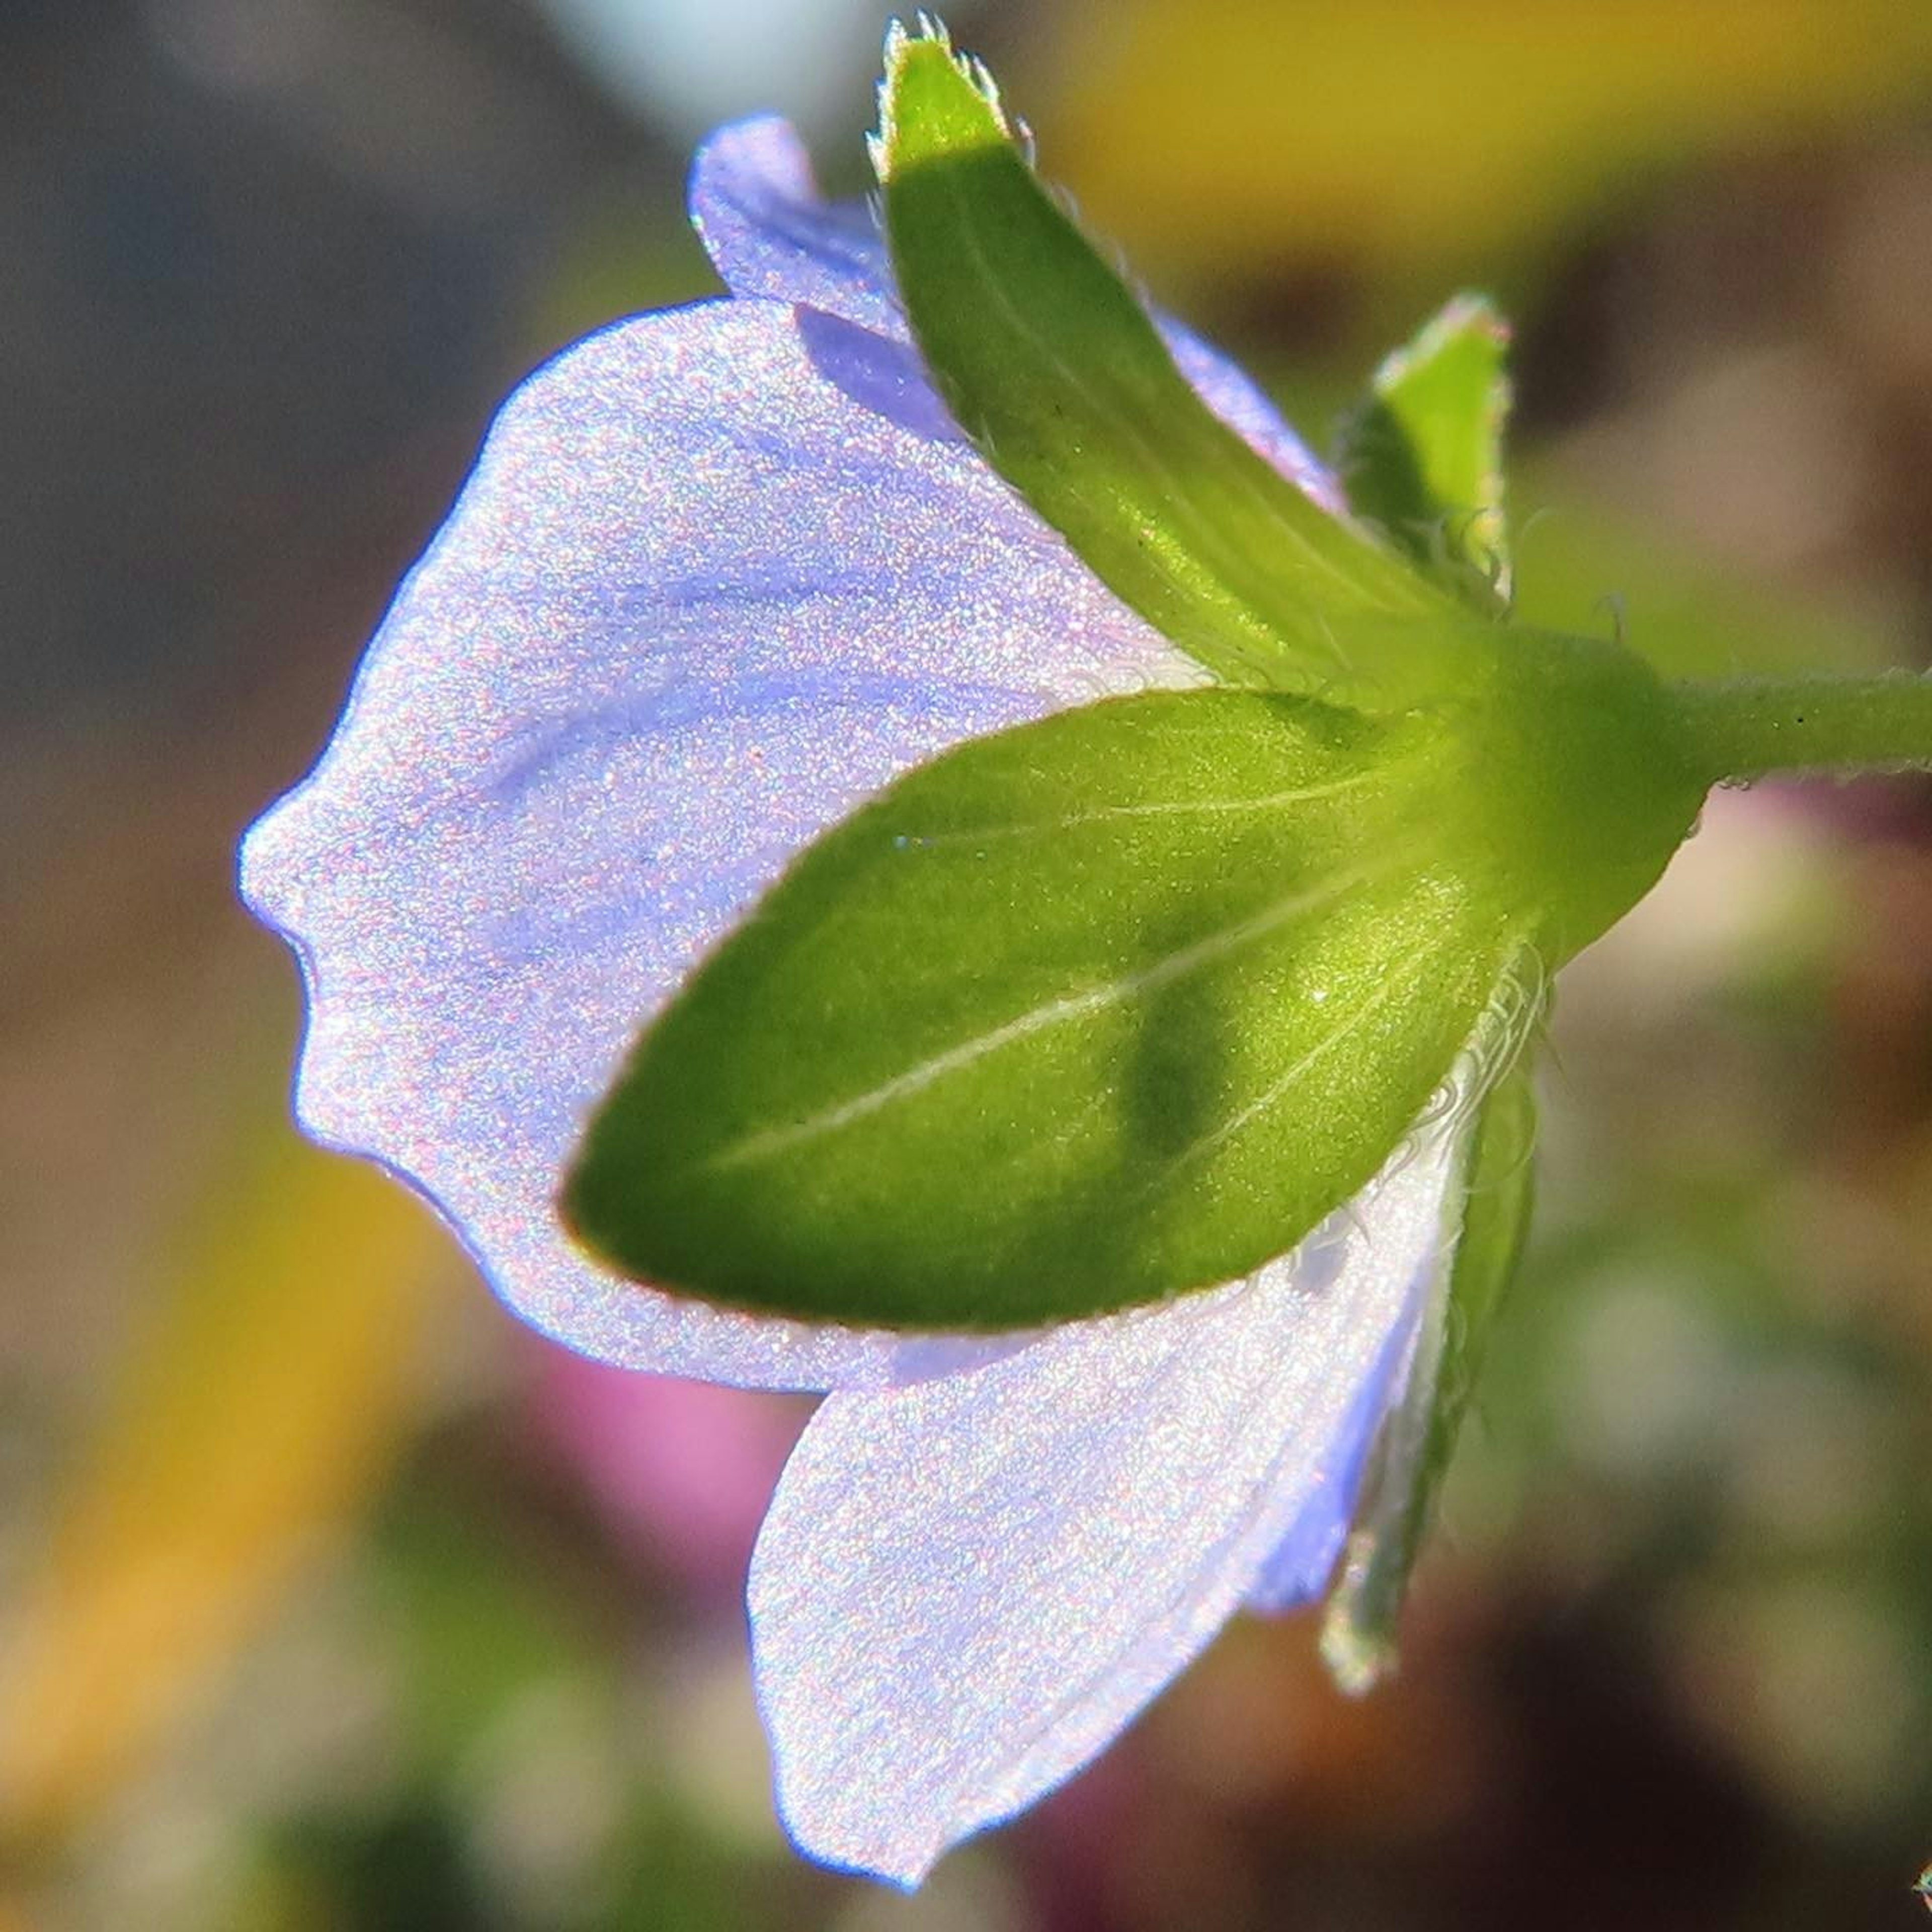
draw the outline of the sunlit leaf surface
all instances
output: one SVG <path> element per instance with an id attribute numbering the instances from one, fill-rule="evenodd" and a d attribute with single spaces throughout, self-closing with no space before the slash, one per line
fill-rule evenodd
<path id="1" fill-rule="evenodd" d="M 1448 1073 L 1534 911 L 1456 847 L 1468 802 L 1460 738 L 1430 718 L 1391 728 L 1306 700 L 1221 690 L 1116 700 L 971 743 L 911 775 L 814 846 L 682 993 L 647 1036 L 592 1130 L 567 1196 L 569 1216 L 597 1251 L 635 1276 L 731 1304 L 911 1328 L 1023 1328 L 1234 1280 L 1289 1248 L 1370 1178 Z"/>

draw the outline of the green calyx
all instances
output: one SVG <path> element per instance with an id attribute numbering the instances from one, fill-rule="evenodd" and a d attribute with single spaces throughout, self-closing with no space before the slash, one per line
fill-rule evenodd
<path id="1" fill-rule="evenodd" d="M 1396 718 L 1375 718 L 1291 695 L 1212 689 L 1116 699 L 967 744 L 904 778 L 808 850 L 648 1031 L 587 1136 L 566 1195 L 566 1213 L 586 1244 L 627 1274 L 735 1307 L 868 1326 L 957 1330 L 1018 1328 L 1107 1311 L 1236 1279 L 1292 1247 L 1366 1183 L 1443 1084 L 1526 954 L 1553 968 L 1616 916 L 1654 879 L 1696 810 L 1696 789 L 1654 750 L 1658 688 L 1623 653 L 1483 629 L 1466 632 L 1464 687 Z"/>
<path id="2" fill-rule="evenodd" d="M 907 776 L 814 843 L 656 1018 L 592 1123 L 565 1190 L 563 1213 L 586 1246 L 626 1275 L 736 1308 L 860 1326 L 958 1330 L 1019 1329 L 1147 1303 L 1240 1277 L 1292 1247 L 1373 1177 L 1468 1054 L 1500 1066 L 1497 1015 L 1616 922 L 1662 872 L 1716 778 L 1800 755 L 1843 762 L 1932 743 L 1928 687 L 1666 686 L 1621 645 L 1511 626 L 1500 475 L 1503 330 L 1485 304 L 1459 300 L 1378 372 L 1342 446 L 1356 522 L 1316 504 L 1203 404 L 1144 310 L 1033 175 L 986 80 L 930 34 L 891 40 L 877 154 L 900 291 L 934 382 L 988 460 L 1113 591 L 1215 676 L 1220 688 L 1115 699 L 963 746 Z M 1372 1634 L 1405 1574 L 1417 1519 L 1392 1517 L 1349 1628 Z M 1466 1328 L 1486 1324 L 1521 1232 L 1517 1205 L 1478 1244 L 1486 1273 L 1456 1300 Z M 1408 1440 L 1436 1442 L 1460 1409 L 1460 1384 L 1430 1423 L 1432 1383 Z"/>
<path id="3" fill-rule="evenodd" d="M 1351 1202 L 1420 1126 L 1454 1136 L 1439 1263 L 1400 1394 L 1385 1416 L 1322 1633 L 1323 1654 L 1344 1688 L 1364 1690 L 1392 1667 L 1401 1601 L 1528 1223 L 1535 1113 L 1527 1046 L 1546 1010 L 1550 976 L 1643 896 L 1688 833 L 1712 784 L 1772 771 L 1932 766 L 1932 682 L 1915 678 L 1666 685 L 1622 644 L 1515 626 L 1502 478 L 1507 329 L 1481 298 L 1459 297 L 1375 372 L 1334 452 L 1349 514 L 1304 491 L 1206 405 L 1154 320 L 1034 175 L 988 78 L 931 29 L 890 38 L 875 153 L 898 290 L 934 385 L 986 460 L 1115 596 L 1210 674 L 1215 688 L 1120 697 L 960 746 L 907 775 L 814 842 L 645 1030 L 583 1138 L 560 1205 L 577 1238 L 603 1264 L 640 1282 L 754 1313 L 874 1329 L 1012 1332 L 1157 1302 L 1252 1274 Z"/>

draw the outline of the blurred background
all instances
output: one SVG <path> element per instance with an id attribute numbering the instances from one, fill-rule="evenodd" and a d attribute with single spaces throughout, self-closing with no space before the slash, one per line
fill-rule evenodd
<path id="1" fill-rule="evenodd" d="M 496 401 L 538 359 L 589 326 L 714 286 L 680 208 L 690 143 L 716 120 L 774 106 L 800 121 L 833 188 L 859 192 L 883 7 L 839 0 L 12 0 L 0 15 L 0 1932 L 53 1928 L 1120 1932 L 1154 1928 L 1907 1928 L 1932 1829 L 1932 785 L 1915 779 L 1724 794 L 1656 898 L 1568 976 L 1555 1031 L 1538 1232 L 1413 1598 L 1401 1681 L 1359 1704 L 1326 1686 L 1306 1620 L 1240 1622 L 1091 1773 L 904 1899 L 800 1864 L 776 1828 L 747 1681 L 739 1588 L 763 1501 L 807 1406 L 595 1370 L 515 1329 L 422 1211 L 370 1172 L 304 1148 L 284 1118 L 298 1006 L 290 962 L 232 901 L 235 836 L 314 757 L 388 592 L 448 506 Z M 1460 285 L 1488 287 L 1516 318 L 1518 589 L 1526 619 L 1624 634 L 1676 670 L 1932 661 L 1932 8 L 1924 0 L 1035 0 L 950 10 L 1040 134 L 1043 163 L 1169 304 L 1243 352 L 1316 442 L 1378 357 Z"/>

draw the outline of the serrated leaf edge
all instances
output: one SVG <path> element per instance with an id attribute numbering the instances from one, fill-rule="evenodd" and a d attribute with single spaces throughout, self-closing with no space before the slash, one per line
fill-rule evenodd
<path id="1" fill-rule="evenodd" d="M 995 77 L 981 60 L 957 50 L 949 29 L 937 16 L 920 10 L 910 28 L 898 17 L 888 22 L 884 46 L 882 76 L 876 88 L 878 128 L 866 136 L 867 153 L 880 188 L 890 183 L 898 133 L 892 104 L 896 83 L 905 64 L 919 48 L 931 45 L 943 52 L 988 108 L 1003 136 L 1017 147 L 1031 165 L 1034 146 L 1030 131 L 1007 112 Z"/>

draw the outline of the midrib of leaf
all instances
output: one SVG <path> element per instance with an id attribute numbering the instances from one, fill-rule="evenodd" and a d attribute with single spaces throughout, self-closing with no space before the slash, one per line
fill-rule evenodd
<path id="1" fill-rule="evenodd" d="M 1419 983 L 1436 962 L 1426 953 L 1414 970 L 1382 982 L 1355 1008 L 1346 1021 L 1328 1033 L 1256 1097 L 1232 1118 L 1198 1138 L 1177 1155 L 1146 1191 L 1150 1193 L 1166 1185 L 1174 1174 L 1228 1141 L 1282 1101 L 1315 1066 L 1352 1035 L 1400 992 L 1406 992 Z"/>
<path id="2" fill-rule="evenodd" d="M 1258 601 L 1236 559 L 1230 555 L 1216 521 L 1198 511 L 1186 483 L 1136 418 L 1116 418 L 1116 427 L 1166 485 L 1171 502 L 1183 514 L 1204 562 L 1241 606 L 1244 614 L 1265 636 L 1274 637 L 1276 626 L 1257 609 Z M 1070 390 L 1103 419 L 1111 412 L 1077 368 L 1063 356 L 1052 340 L 1035 329 L 1010 296 L 1006 284 L 993 270 L 977 226 L 976 200 L 962 193 L 956 180 L 949 178 L 946 184 L 950 196 L 964 216 L 961 231 L 981 280 L 1015 332 L 1033 343 Z M 1281 516 L 1251 477 L 1231 464 L 1229 470 L 1256 509 L 1352 602 L 1360 589 Z M 1174 568 L 1172 557 L 1192 561 L 1176 534 L 1156 530 L 1146 532 L 1171 584 L 1183 591 L 1189 587 L 1187 577 Z"/>
<path id="3" fill-rule="evenodd" d="M 1160 801 L 1104 807 L 1055 819 L 994 826 L 982 830 L 964 829 L 929 834 L 905 833 L 896 835 L 908 845 L 922 850 L 952 843 L 982 844 L 1005 838 L 1040 835 L 1114 821 L 1145 818 L 1231 815 L 1270 810 L 1342 795 L 1375 782 L 1380 774 L 1364 771 L 1323 784 L 1286 790 L 1250 798 L 1216 800 Z"/>
<path id="4" fill-rule="evenodd" d="M 1180 518 L 1199 554 L 1191 554 L 1178 532 L 1155 526 L 1142 530 L 1143 544 L 1172 587 L 1184 596 L 1192 592 L 1202 564 L 1239 606 L 1244 620 L 1266 640 L 1272 640 L 1275 628 L 1257 612 L 1254 596 L 1238 583 L 1239 569 L 1232 568 L 1214 521 L 1199 513 L 1181 478 L 1132 416 L 1115 416 L 1115 429 L 1166 484 L 1171 508 Z M 1064 358 L 1052 340 L 1034 329 L 992 269 L 971 218 L 975 203 L 950 180 L 946 184 L 951 199 L 969 218 L 962 233 L 982 283 L 1016 333 L 1034 343 L 1068 388 L 1098 416 L 1110 413 L 1078 369 Z M 1131 494 L 1109 485 L 1116 502 L 1135 511 L 1140 507 Z"/>
<path id="5" fill-rule="evenodd" d="M 1108 406 L 1050 337 L 1038 332 L 1014 300 L 984 244 L 977 202 L 948 170 L 942 185 L 957 218 L 957 232 L 988 298 L 1015 335 L 1030 344 L 1096 421 L 1107 422 L 1165 485 L 1166 508 L 1180 528 L 1143 522 L 1137 532 L 1143 552 L 1184 604 L 1200 596 L 1203 576 L 1238 608 L 1244 627 L 1270 647 L 1285 641 L 1282 626 L 1268 614 L 1277 600 L 1265 578 L 1258 582 L 1222 536 L 1216 520 L 1198 508 L 1187 485 L 1135 415 Z M 1226 442 L 1220 473 L 1300 562 L 1317 572 L 1336 596 L 1339 606 L 1418 616 L 1439 612 L 1439 602 L 1419 578 L 1410 580 L 1403 566 L 1381 555 L 1369 540 L 1336 523 L 1335 531 L 1351 536 L 1361 554 L 1350 561 L 1374 574 L 1372 589 L 1287 516 L 1253 466 L 1264 461 L 1195 395 L 1156 334 L 1150 346 L 1166 364 L 1179 400 L 1215 441 Z M 1300 611 L 1304 642 L 1316 638 L 1334 667 L 1349 670 L 1318 608 Z M 1113 486 L 1109 490 L 1117 506 L 1137 514 L 1144 508 L 1138 496 Z M 1010 148 L 1010 164 L 1022 170 L 1033 194 L 1046 194 L 1022 159 Z M 1000 467 L 999 452 L 983 428 L 976 432 L 990 460 Z M 1308 512 L 1334 521 L 1311 503 Z"/>
<path id="6" fill-rule="evenodd" d="M 854 1124 L 1012 1044 L 1071 1021 L 1179 982 L 1199 970 L 1234 955 L 1309 913 L 1337 902 L 1386 868 L 1362 868 L 1343 874 L 1316 891 L 1287 895 L 1253 917 L 1209 934 L 1137 971 L 1081 993 L 1047 1002 L 926 1060 L 860 1095 L 832 1106 L 802 1121 L 751 1136 L 708 1156 L 698 1171 L 726 1171 L 769 1160 Z"/>

